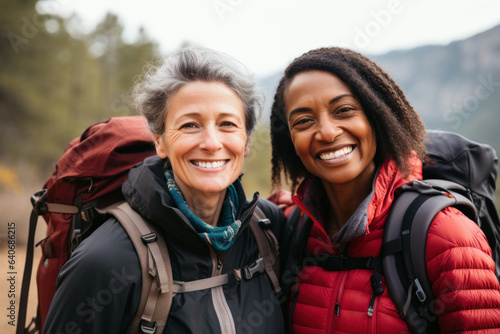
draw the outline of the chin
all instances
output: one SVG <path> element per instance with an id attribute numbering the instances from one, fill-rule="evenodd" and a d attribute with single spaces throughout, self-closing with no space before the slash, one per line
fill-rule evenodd
<path id="1" fill-rule="evenodd" d="M 223 182 L 219 183 L 215 182 L 212 182 L 215 180 L 211 180 L 209 181 L 203 182 L 198 186 L 200 187 L 196 187 L 196 191 L 198 191 L 205 194 L 214 194 L 222 192 L 226 190 L 228 186 L 232 183 Z"/>

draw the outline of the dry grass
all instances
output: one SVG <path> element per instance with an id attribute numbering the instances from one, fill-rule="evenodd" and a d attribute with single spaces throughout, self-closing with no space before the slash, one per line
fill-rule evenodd
<path id="1" fill-rule="evenodd" d="M 0 250 L 3 258 L 0 262 L 0 271 L 4 274 L 0 284 L 1 306 L 2 313 L 1 316 L 2 321 L 0 323 L 0 333 L 8 334 L 15 333 L 15 328 L 7 323 L 11 320 L 6 316 L 9 314 L 7 308 L 10 304 L 11 300 L 8 296 L 9 287 L 10 283 L 6 280 L 12 275 L 7 275 L 8 270 L 7 255 L 7 248 L 3 246 Z M 15 299 L 16 313 L 19 308 L 19 300 L 21 289 L 26 251 L 26 247 L 16 247 L 16 276 L 15 274 L 16 282 Z M 40 254 L 39 248 L 35 253 L 35 258 L 28 301 L 27 323 L 36 315 L 37 300 L 36 289 L 36 271 Z M 16 326 L 17 324 L 17 314 L 16 316 Z"/>
<path id="2" fill-rule="evenodd" d="M 2 217 L 0 224 L 0 271 L 2 274 L 0 284 L 0 308 L 2 311 L 0 319 L 0 333 L 10 334 L 15 332 L 15 327 L 9 325 L 8 310 L 11 300 L 9 296 L 10 283 L 6 280 L 12 275 L 6 273 L 13 271 L 9 269 L 7 240 L 8 222 L 15 222 L 16 243 L 15 252 L 15 268 L 14 268 L 16 284 L 15 293 L 15 302 L 16 310 L 19 310 L 19 300 L 23 276 L 26 250 L 26 245 L 28 237 L 29 218 L 31 211 L 30 197 L 38 188 L 25 186 L 22 190 L 0 192 L 0 217 Z M 41 253 L 39 247 L 35 248 L 35 256 L 29 297 L 28 302 L 28 310 L 27 319 L 30 320 L 35 316 L 37 302 L 35 276 L 38 263 Z M 37 232 L 35 239 L 36 241 L 41 239 L 45 236 L 46 230 L 46 225 L 43 219 L 39 218 Z M 16 316 L 16 326 L 17 324 L 17 314 Z"/>

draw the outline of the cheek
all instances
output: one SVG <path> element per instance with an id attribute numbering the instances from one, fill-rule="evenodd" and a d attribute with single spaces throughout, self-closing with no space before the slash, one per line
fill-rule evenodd
<path id="1" fill-rule="evenodd" d="M 241 133 L 237 134 L 233 133 L 227 136 L 224 141 L 227 149 L 237 156 L 247 157 L 250 147 L 250 140 L 246 133 Z"/>
<path id="2" fill-rule="evenodd" d="M 363 130 L 364 136 L 363 136 L 367 142 L 369 142 L 370 147 L 371 145 L 376 146 L 376 139 L 375 134 L 372 129 L 369 123 L 365 122 L 367 123 L 362 124 L 364 125 Z"/>
<path id="3" fill-rule="evenodd" d="M 196 146 L 197 142 L 197 138 L 193 135 L 187 135 L 182 133 L 178 131 L 166 131 L 162 137 L 157 141 L 155 143 L 157 153 L 160 158 L 169 158 L 171 162 L 174 158 L 180 157 L 188 151 L 192 149 Z"/>
<path id="4" fill-rule="evenodd" d="M 359 132 L 359 136 L 364 144 L 366 152 L 370 157 L 372 159 L 374 158 L 376 150 L 376 146 L 377 147 L 375 134 L 372 129 L 369 123 L 367 122 L 363 122 L 363 126 L 359 128 L 362 130 L 360 131 Z"/>
<path id="5" fill-rule="evenodd" d="M 304 154 L 307 147 L 306 146 L 306 141 L 304 136 L 303 135 L 292 132 L 291 135 L 291 140 L 293 144 L 295 151 L 297 155 L 301 156 Z"/>

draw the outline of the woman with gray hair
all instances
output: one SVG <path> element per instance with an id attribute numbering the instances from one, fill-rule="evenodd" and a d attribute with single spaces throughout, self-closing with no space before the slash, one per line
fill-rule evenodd
<path id="1" fill-rule="evenodd" d="M 249 225 L 260 210 L 271 222 L 268 227 L 278 239 L 284 222 L 283 214 L 274 204 L 259 198 L 257 192 L 251 201 L 247 200 L 239 179 L 262 102 L 251 73 L 241 64 L 227 55 L 203 48 L 186 48 L 168 56 L 162 65 L 146 74 L 134 90 L 137 108 L 146 119 L 153 136 L 157 154 L 132 169 L 122 189 L 125 198 L 132 208 L 161 231 L 168 245 L 174 281 L 191 282 L 226 275 L 229 279 L 221 285 L 175 294 L 164 330 L 156 332 L 172 333 L 283 333 L 283 318 L 279 301 L 275 298 L 273 287 L 264 270 L 255 270 L 261 262 L 257 240 Z M 79 333 L 123 333 L 136 313 L 141 292 L 141 271 L 137 255 L 126 233 L 116 219 L 111 218 L 81 244 L 61 271 L 58 286 L 45 326 L 46 333 L 66 332 L 69 326 Z M 107 303 L 99 303 L 92 298 L 108 287 L 116 272 L 127 274 L 121 278 L 124 283 Z M 242 278 L 244 271 L 256 274 Z M 75 286 L 82 287 L 77 291 L 68 289 Z M 90 277 L 98 277 L 87 284 Z"/>

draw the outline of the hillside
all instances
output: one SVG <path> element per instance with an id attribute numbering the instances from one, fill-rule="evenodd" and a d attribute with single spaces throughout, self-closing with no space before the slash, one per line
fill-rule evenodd
<path id="1" fill-rule="evenodd" d="M 430 128 L 447 130 L 457 132 L 474 140 L 491 144 L 499 153 L 500 149 L 500 131 L 496 130 L 500 122 L 500 25 L 491 29 L 466 39 L 453 42 L 447 45 L 431 45 L 405 50 L 394 51 L 380 55 L 369 56 L 385 69 L 402 87 L 413 106 L 420 114 L 425 124 Z M 267 106 L 270 107 L 273 92 L 281 76 L 282 71 L 259 81 L 268 94 Z M 267 108 L 263 120 L 269 120 L 269 108 Z"/>
<path id="2" fill-rule="evenodd" d="M 409 50 L 391 52 L 387 54 L 372 57 L 395 78 L 402 87 L 411 103 L 420 114 L 426 125 L 431 128 L 438 128 L 458 132 L 475 140 L 488 143 L 500 151 L 500 132 L 496 129 L 500 122 L 500 25 L 489 30 L 464 40 L 454 42 L 444 46 L 435 45 L 421 47 Z"/>

